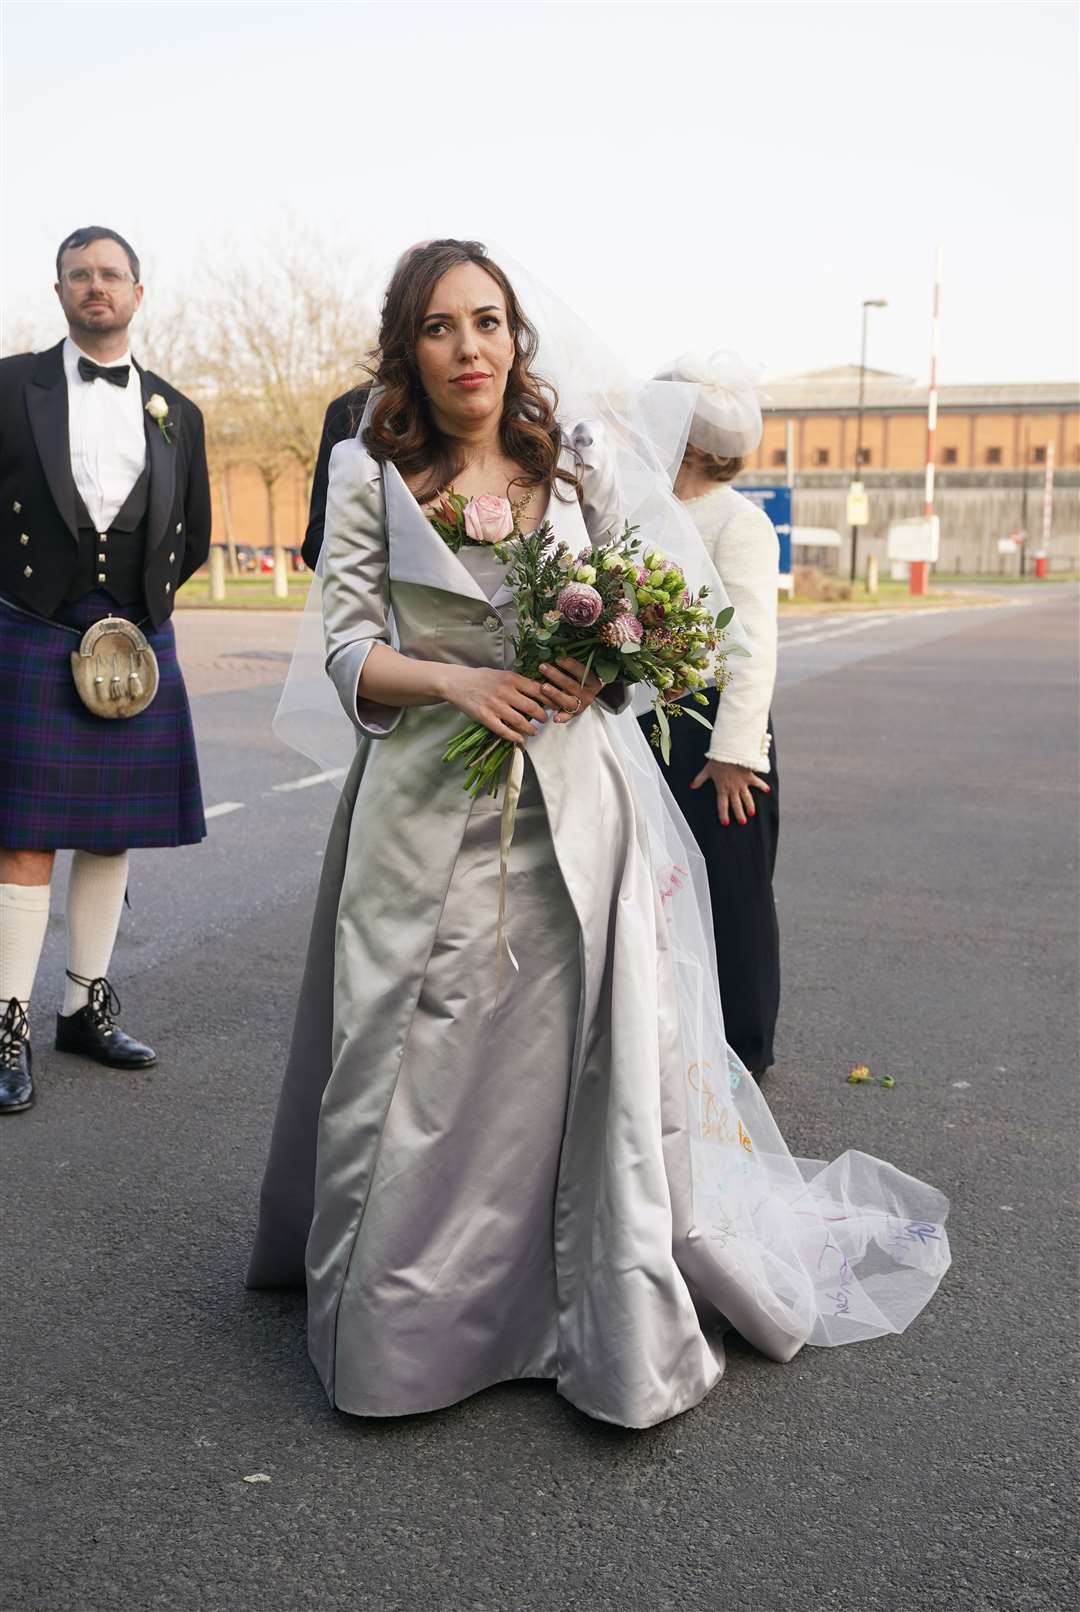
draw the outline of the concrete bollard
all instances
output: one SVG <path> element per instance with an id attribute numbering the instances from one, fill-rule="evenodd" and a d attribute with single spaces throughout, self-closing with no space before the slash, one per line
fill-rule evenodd
<path id="1" fill-rule="evenodd" d="M 210 598 L 212 602 L 224 602 L 226 598 L 226 559 L 224 546 L 216 544 L 211 546 L 209 556 L 209 582 Z"/>
<path id="2" fill-rule="evenodd" d="M 288 580 L 286 556 L 284 550 L 278 548 L 274 554 L 273 585 L 273 597 L 285 600 L 288 596 Z"/>
<path id="3" fill-rule="evenodd" d="M 879 563 L 876 555 L 871 554 L 867 560 L 866 583 L 866 590 L 869 595 L 876 596 L 879 590 Z"/>

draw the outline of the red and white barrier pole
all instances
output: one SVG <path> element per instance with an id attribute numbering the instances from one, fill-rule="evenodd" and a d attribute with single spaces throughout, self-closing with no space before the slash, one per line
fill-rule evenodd
<path id="1" fill-rule="evenodd" d="M 930 375 L 928 400 L 927 439 L 923 515 L 928 522 L 934 513 L 935 473 L 935 449 L 938 403 L 938 362 L 940 350 L 940 300 L 943 260 L 942 250 L 939 246 L 936 255 L 932 307 Z M 910 595 L 924 595 L 928 593 L 929 561 L 911 561 L 910 568 Z"/>

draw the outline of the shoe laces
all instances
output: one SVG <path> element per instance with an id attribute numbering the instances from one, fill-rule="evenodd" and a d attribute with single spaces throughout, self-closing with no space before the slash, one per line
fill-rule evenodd
<path id="1" fill-rule="evenodd" d="M 0 1023 L 0 1070 L 14 1070 L 18 1068 L 24 1045 L 29 1037 L 29 1024 L 24 1010 L 20 1001 L 14 997 L 9 1000 Z"/>
<path id="2" fill-rule="evenodd" d="M 74 983 L 86 988 L 89 994 L 88 1008 L 90 1017 L 95 1026 L 107 1035 L 113 1032 L 115 1019 L 119 1014 L 121 1007 L 120 999 L 108 979 L 104 976 L 93 979 L 85 979 L 66 970 L 67 977 Z"/>

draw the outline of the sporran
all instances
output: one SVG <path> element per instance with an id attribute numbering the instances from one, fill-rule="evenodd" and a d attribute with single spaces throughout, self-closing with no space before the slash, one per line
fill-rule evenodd
<path id="1" fill-rule="evenodd" d="M 154 651 L 139 628 L 122 617 L 109 616 L 93 624 L 82 637 L 78 648 L 70 657 L 75 688 L 82 702 L 93 715 L 108 719 L 131 718 L 146 710 L 155 698 L 159 684 L 159 669 Z"/>

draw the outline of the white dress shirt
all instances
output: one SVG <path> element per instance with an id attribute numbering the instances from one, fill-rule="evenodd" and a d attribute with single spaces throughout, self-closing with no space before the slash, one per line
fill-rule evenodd
<path id="1" fill-rule="evenodd" d="M 127 387 L 120 388 L 101 378 L 86 382 L 77 370 L 80 356 L 89 357 L 69 337 L 64 341 L 63 356 L 68 396 L 69 440 L 72 470 L 75 483 L 97 532 L 105 532 L 119 511 L 146 463 L 146 438 L 140 378 L 128 353 L 101 366 L 109 368 L 125 363 L 131 366 Z"/>
<path id="2" fill-rule="evenodd" d="M 685 502 L 745 631 L 751 656 L 729 656 L 726 663 L 729 680 L 720 698 L 718 713 L 707 747 L 708 757 L 764 772 L 769 771 L 771 737 L 768 732 L 768 718 L 776 679 L 779 541 L 771 520 L 760 508 L 728 484 L 719 484 L 715 490 Z"/>

